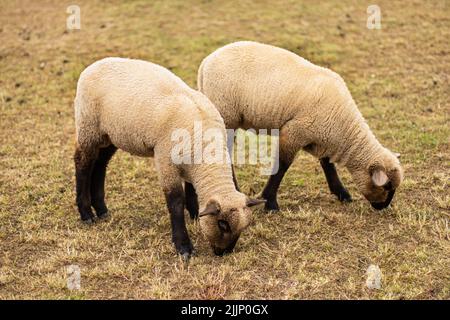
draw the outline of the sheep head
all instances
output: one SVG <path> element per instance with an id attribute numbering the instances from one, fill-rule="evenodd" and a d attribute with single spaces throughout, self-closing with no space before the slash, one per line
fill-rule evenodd
<path id="1" fill-rule="evenodd" d="M 373 208 L 380 210 L 388 207 L 392 200 L 396 191 L 403 179 L 403 170 L 398 159 L 400 155 L 391 152 L 385 148 L 385 152 L 384 152 L 374 159 L 371 159 L 367 165 L 352 172 L 353 177 L 361 192 L 371 204 Z"/>
<path id="2" fill-rule="evenodd" d="M 265 200 L 254 200 L 243 197 L 244 201 L 242 201 L 242 197 L 238 197 L 240 201 L 235 201 L 232 206 L 227 205 L 228 201 L 223 201 L 216 199 L 210 199 L 207 204 L 204 210 L 199 214 L 200 224 L 202 231 L 208 240 L 215 254 L 220 256 L 233 250 L 237 242 L 242 231 L 246 229 L 250 224 L 252 220 L 252 216 L 251 207 L 265 202 Z"/>

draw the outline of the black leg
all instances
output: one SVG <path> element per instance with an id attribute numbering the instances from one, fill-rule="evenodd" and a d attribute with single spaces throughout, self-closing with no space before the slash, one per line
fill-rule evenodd
<path id="1" fill-rule="evenodd" d="M 171 190 L 165 191 L 165 195 L 168 208 L 170 215 L 172 230 L 172 240 L 176 248 L 177 252 L 181 254 L 184 258 L 188 258 L 192 255 L 193 251 L 193 247 L 188 235 L 185 223 L 184 214 L 184 193 L 181 183 L 179 186 Z"/>
<path id="2" fill-rule="evenodd" d="M 240 192 L 240 190 L 237 179 L 235 174 L 234 165 L 232 164 L 231 163 L 232 175 L 233 180 L 236 190 Z"/>
<path id="3" fill-rule="evenodd" d="M 99 153 L 94 165 L 93 170 L 91 177 L 91 187 L 90 191 L 91 195 L 91 203 L 95 210 L 98 217 L 103 218 L 107 216 L 108 210 L 105 203 L 105 192 L 104 188 L 105 182 L 106 169 L 109 161 L 118 148 L 113 145 L 107 146 L 109 147 L 99 149 Z"/>
<path id="4" fill-rule="evenodd" d="M 262 197 L 268 201 L 265 204 L 265 209 L 269 211 L 278 211 L 279 207 L 277 201 L 277 192 L 281 182 L 286 172 L 289 168 L 292 162 L 293 161 L 288 161 L 280 159 L 278 172 L 273 175 L 271 175 L 262 193 Z"/>
<path id="5" fill-rule="evenodd" d="M 322 167 L 331 193 L 336 195 L 340 201 L 345 202 L 351 202 L 352 200 L 351 196 L 341 182 L 339 178 L 334 164 L 329 161 L 329 158 L 323 158 L 319 160 Z"/>
<path id="6" fill-rule="evenodd" d="M 235 130 L 227 130 L 227 148 L 231 162 L 232 176 L 233 180 L 236 190 L 240 192 L 240 189 L 236 177 L 233 162 L 232 164 L 233 158 L 233 152 L 234 144 L 236 137 L 235 133 L 236 134 Z"/>
<path id="7" fill-rule="evenodd" d="M 198 198 L 194 187 L 191 183 L 187 182 L 185 182 L 185 190 L 186 208 L 188 211 L 190 215 L 191 219 L 196 219 L 198 216 L 199 211 Z"/>
<path id="8" fill-rule="evenodd" d="M 94 164 L 96 157 L 96 152 L 92 151 L 82 150 L 77 147 L 74 157 L 76 173 L 76 201 L 77 205 L 80 215 L 82 221 L 86 223 L 91 224 L 94 218 L 91 207 L 91 199 L 90 192 L 91 176 Z"/>

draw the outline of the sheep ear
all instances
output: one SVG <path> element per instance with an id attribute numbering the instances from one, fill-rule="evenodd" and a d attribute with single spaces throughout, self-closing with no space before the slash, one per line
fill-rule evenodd
<path id="1" fill-rule="evenodd" d="M 375 185 L 379 187 L 384 186 L 389 180 L 388 176 L 386 174 L 383 170 L 378 169 L 373 172 L 371 177 L 374 184 Z"/>
<path id="2" fill-rule="evenodd" d="M 253 199 L 247 198 L 246 206 L 248 207 L 252 207 L 257 205 L 265 203 L 267 201 L 264 199 Z"/>
<path id="3" fill-rule="evenodd" d="M 205 216 L 208 215 L 218 215 L 220 212 L 220 208 L 219 203 L 215 200 L 209 200 L 206 207 L 200 214 L 199 212 L 199 217 Z"/>
<path id="4" fill-rule="evenodd" d="M 396 158 L 400 158 L 401 156 L 401 154 L 396 152 L 391 151 L 391 152 Z"/>

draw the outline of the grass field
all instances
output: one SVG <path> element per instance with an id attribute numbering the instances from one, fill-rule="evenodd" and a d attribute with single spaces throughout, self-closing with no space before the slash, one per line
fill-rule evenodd
<path id="1" fill-rule="evenodd" d="M 382 30 L 369 30 L 366 26 L 368 1 L 206 1 L 19 1 L 0 1 L 0 299 L 15 298 L 97 299 L 112 298 L 163 299 L 260 299 L 450 299 L 450 237 L 449 233 L 450 203 L 450 125 L 450 1 L 376 1 L 382 12 Z M 195 88 L 197 69 L 202 58 L 223 44 L 242 39 L 254 40 L 284 47 L 318 64 L 331 68 L 342 75 L 373 131 L 384 145 L 402 154 L 401 160 L 405 170 L 405 180 L 389 209 L 377 213 L 358 193 L 348 174 L 342 170 L 343 179 L 355 201 L 347 205 L 340 204 L 329 192 L 318 161 L 307 154 L 300 153 L 282 184 L 278 200 L 283 210 L 278 215 L 255 211 L 255 224 L 242 235 L 234 253 L 221 258 L 213 255 L 196 222 L 189 221 L 188 229 L 198 254 L 186 265 L 176 254 L 171 242 L 169 216 L 151 159 L 137 158 L 120 151 L 111 163 L 107 180 L 107 200 L 113 218 L 90 226 L 81 225 L 74 203 L 74 134 L 73 103 L 78 75 L 88 64 L 107 56 L 133 57 L 152 61 L 167 67 Z M 238 178 L 244 193 L 251 194 L 261 191 L 267 177 L 259 176 L 257 166 L 238 167 Z M 364 285 L 369 264 L 380 265 L 383 278 L 381 290 L 370 290 Z M 66 31 L 67 6 L 75 2 L 81 9 L 81 30 Z M 81 268 L 81 291 L 68 291 L 66 284 L 66 267 L 73 264 Z"/>

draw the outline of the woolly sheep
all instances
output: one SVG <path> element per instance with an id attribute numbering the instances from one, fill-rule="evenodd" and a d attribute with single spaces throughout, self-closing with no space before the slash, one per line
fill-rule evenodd
<path id="1" fill-rule="evenodd" d="M 388 206 L 402 180 L 403 172 L 397 157 L 377 141 L 358 109 L 343 79 L 333 71 L 316 65 L 287 50 L 254 42 L 244 41 L 230 44 L 218 49 L 203 60 L 198 71 L 198 88 L 212 101 L 222 116 L 227 128 L 280 129 L 279 152 L 280 159 L 278 172 L 271 176 L 261 195 L 267 201 L 265 206 L 267 210 L 278 210 L 277 191 L 282 179 L 292 162 L 297 152 L 302 149 L 319 158 L 331 192 L 342 201 L 351 201 L 351 197 L 340 181 L 334 163 L 344 166 L 349 170 L 360 191 L 370 202 L 375 209 L 382 209 Z"/>
<path id="2" fill-rule="evenodd" d="M 107 216 L 108 209 L 105 204 L 104 184 L 107 164 L 118 148 L 139 156 L 154 156 L 160 183 L 164 192 L 171 220 L 172 232 L 172 239 L 178 252 L 185 257 L 189 257 L 194 251 L 186 229 L 184 217 L 185 204 L 192 218 L 197 216 L 200 207 L 200 226 L 210 243 L 215 253 L 219 255 L 232 250 L 240 234 L 251 222 L 251 212 L 249 207 L 262 201 L 251 200 L 235 189 L 229 162 L 218 163 L 176 164 L 172 161 L 171 154 L 175 142 L 171 141 L 171 134 L 174 130 L 182 128 L 192 132 L 195 121 L 201 121 L 203 129 L 218 128 L 222 134 L 226 134 L 222 118 L 209 100 L 203 94 L 190 88 L 179 78 L 166 69 L 153 63 L 137 60 L 118 58 L 107 58 L 96 62 L 83 71 L 78 82 L 75 103 L 76 140 L 77 144 L 74 158 L 76 170 L 76 201 L 82 221 L 92 223 L 94 218 L 91 205 L 95 210 L 98 219 Z M 221 146 L 226 151 L 226 138 Z"/>

